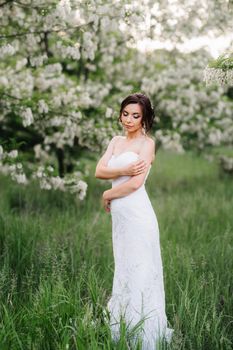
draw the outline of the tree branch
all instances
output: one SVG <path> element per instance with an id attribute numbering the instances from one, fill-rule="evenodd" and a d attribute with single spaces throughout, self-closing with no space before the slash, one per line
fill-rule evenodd
<path id="1" fill-rule="evenodd" d="M 82 27 L 87 25 L 95 23 L 93 22 L 95 21 L 91 21 L 87 23 L 86 23 L 73 27 L 69 27 L 56 29 L 46 30 L 41 30 L 30 32 L 31 31 L 21 33 L 17 33 L 5 35 L 1 35 L 0 38 L 1 39 L 7 38 L 11 38 L 23 36 L 31 34 L 43 34 L 48 33 L 46 34 L 52 33 L 56 33 L 61 31 L 65 31 Z"/>

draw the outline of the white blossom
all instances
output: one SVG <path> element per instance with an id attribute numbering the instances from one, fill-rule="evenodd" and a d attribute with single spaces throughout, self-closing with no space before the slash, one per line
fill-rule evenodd
<path id="1" fill-rule="evenodd" d="M 31 108 L 27 107 L 24 111 L 21 112 L 21 116 L 23 120 L 23 126 L 26 127 L 30 125 L 34 122 L 34 118 L 32 113 Z"/>
<path id="2" fill-rule="evenodd" d="M 81 180 L 78 182 L 79 196 L 80 200 L 83 200 L 86 194 L 87 187 L 88 187 L 87 183 Z"/>
<path id="3" fill-rule="evenodd" d="M 17 183 L 22 184 L 28 184 L 29 181 L 28 180 L 26 177 L 27 176 L 23 173 L 18 173 L 20 174 L 15 173 L 17 174 L 12 175 L 12 177 L 15 181 L 16 180 Z"/>
<path id="4" fill-rule="evenodd" d="M 48 113 L 49 109 L 47 103 L 42 99 L 38 101 L 38 109 L 39 113 Z"/>
<path id="5" fill-rule="evenodd" d="M 113 111 L 111 108 L 107 107 L 105 115 L 106 118 L 111 118 Z"/>
<path id="6" fill-rule="evenodd" d="M 35 67 L 42 66 L 44 63 L 48 58 L 46 54 L 43 54 L 43 55 L 32 57 L 29 58 L 31 66 Z"/>
<path id="7" fill-rule="evenodd" d="M 17 169 L 22 169 L 22 163 L 17 163 L 16 166 Z"/>
<path id="8" fill-rule="evenodd" d="M 60 0 L 57 6 L 56 11 L 57 15 L 63 20 L 67 20 L 68 19 L 70 14 L 71 14 L 71 8 L 70 1 L 68 0 Z"/>
<path id="9" fill-rule="evenodd" d="M 51 184 L 53 188 L 53 189 L 57 190 L 55 189 L 59 189 L 63 191 L 65 190 L 64 181 L 61 177 L 57 176 L 55 177 L 51 177 L 50 180 Z"/>
<path id="10" fill-rule="evenodd" d="M 233 174 L 233 157 L 226 156 L 224 155 L 220 155 L 219 158 L 220 164 L 223 170 L 232 174 Z"/>
<path id="11" fill-rule="evenodd" d="M 220 144 L 222 140 L 222 132 L 220 130 L 216 129 L 211 128 L 210 132 L 208 136 L 208 142 L 212 145 L 216 145 L 214 146 L 220 145 Z"/>
<path id="12" fill-rule="evenodd" d="M 52 186 L 48 180 L 49 179 L 43 178 L 42 178 L 40 182 L 40 187 L 41 189 L 50 190 L 52 189 Z"/>
<path id="13" fill-rule="evenodd" d="M 47 77 L 51 77 L 58 74 L 58 75 L 61 74 L 62 70 L 62 65 L 59 63 L 53 63 L 55 64 L 50 64 L 46 65 L 45 70 L 44 70 Z"/>
<path id="14" fill-rule="evenodd" d="M 14 55 L 16 51 L 14 47 L 10 44 L 9 43 L 7 44 L 6 45 L 1 47 L 0 50 L 0 57 L 3 58 L 3 57 L 8 55 L 10 56 Z"/>
<path id="15" fill-rule="evenodd" d="M 48 166 L 47 169 L 49 172 L 53 172 L 54 170 L 55 169 L 51 166 Z"/>
<path id="16" fill-rule="evenodd" d="M 50 150 L 46 150 L 46 146 L 44 151 L 44 149 L 43 149 L 41 144 L 38 144 L 34 146 L 35 158 L 38 159 L 44 160 L 48 160 L 49 156 L 47 152 L 48 151 Z"/>
<path id="17" fill-rule="evenodd" d="M 22 59 L 18 61 L 17 61 L 16 65 L 16 69 L 17 71 L 22 69 L 22 68 L 26 66 L 27 62 L 27 58 L 24 58 Z"/>
<path id="18" fill-rule="evenodd" d="M 57 44 L 57 48 L 58 48 L 60 53 L 63 58 L 71 58 L 77 60 L 79 60 L 81 56 L 80 51 L 80 45 L 81 44 L 77 43 L 73 46 L 63 46 L 59 41 Z"/>
<path id="19" fill-rule="evenodd" d="M 16 158 L 18 155 L 18 150 L 15 149 L 15 150 L 10 151 L 8 154 L 9 157 L 12 158 Z"/>
<path id="20" fill-rule="evenodd" d="M 85 18 L 82 15 L 80 9 L 78 9 L 78 8 L 74 10 L 71 17 L 70 22 L 74 25 L 84 25 L 86 22 Z"/>

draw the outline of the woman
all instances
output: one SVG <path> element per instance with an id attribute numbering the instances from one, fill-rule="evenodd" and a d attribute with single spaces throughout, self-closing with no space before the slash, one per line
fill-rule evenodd
<path id="1" fill-rule="evenodd" d="M 165 298 L 163 276 L 163 270 L 160 250 L 159 229 L 156 216 L 145 188 L 145 183 L 155 156 L 155 144 L 153 139 L 147 135 L 152 126 L 154 118 L 154 111 L 148 97 L 137 92 L 125 98 L 121 104 L 119 119 L 125 130 L 125 136 L 114 136 L 108 146 L 106 151 L 97 164 L 95 176 L 101 179 L 112 179 L 112 188 L 103 193 L 103 206 L 107 212 L 111 212 L 112 222 L 112 237 L 115 268 L 113 282 L 112 294 L 107 304 L 110 317 L 110 324 L 112 336 L 115 341 L 119 340 L 121 319 L 126 322 L 127 330 L 132 330 L 135 325 L 142 332 L 132 339 L 142 341 L 142 350 L 154 350 L 162 340 L 171 341 L 173 329 L 167 327 L 167 320 L 165 310 Z"/>

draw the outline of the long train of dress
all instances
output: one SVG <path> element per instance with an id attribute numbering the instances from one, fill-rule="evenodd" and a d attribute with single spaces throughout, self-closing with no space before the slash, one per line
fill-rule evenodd
<path id="1" fill-rule="evenodd" d="M 165 311 L 165 297 L 163 275 L 163 269 L 160 248 L 159 228 L 156 216 L 145 188 L 145 183 L 151 168 L 149 168 L 143 184 L 139 189 L 128 195 L 111 201 L 112 233 L 112 239 L 115 269 L 114 271 L 113 284 L 111 296 L 107 303 L 107 308 L 110 315 L 110 325 L 112 337 L 114 341 L 118 341 L 120 337 L 120 320 L 122 315 L 130 331 L 139 321 L 143 321 L 141 331 L 139 335 L 142 342 L 142 350 L 153 350 L 157 349 L 156 344 L 160 344 L 161 338 L 170 343 L 174 329 L 167 327 L 167 319 Z M 138 159 L 139 155 L 132 151 L 126 151 L 117 156 L 113 155 L 108 163 L 108 167 L 120 167 L 128 164 Z M 112 180 L 112 187 L 129 180 L 130 176 L 121 176 Z"/>

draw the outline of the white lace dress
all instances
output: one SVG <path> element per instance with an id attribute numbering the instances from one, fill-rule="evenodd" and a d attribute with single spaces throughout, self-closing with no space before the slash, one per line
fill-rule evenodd
<path id="1" fill-rule="evenodd" d="M 128 195 L 111 201 L 112 233 L 112 239 L 115 267 L 111 297 L 108 301 L 107 306 L 110 316 L 110 324 L 113 341 L 118 341 L 120 337 L 120 319 L 122 315 L 130 330 L 134 326 L 141 320 L 145 320 L 133 341 L 137 340 L 139 335 L 142 342 L 142 350 L 154 350 L 160 348 L 155 346 L 162 339 L 170 343 L 174 329 L 167 327 L 167 319 L 165 311 L 165 298 L 162 262 L 160 248 L 159 228 L 156 216 L 145 188 L 145 183 L 150 170 L 149 167 L 144 183 L 139 189 Z M 108 163 L 108 167 L 120 167 L 128 164 L 138 159 L 139 155 L 132 151 L 126 151 L 117 156 L 113 155 Z M 120 176 L 112 181 L 112 187 L 129 180 L 130 176 Z"/>

